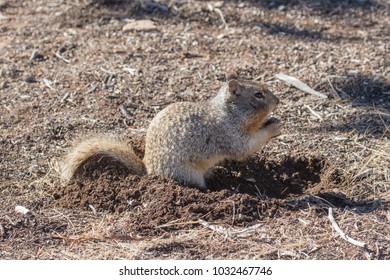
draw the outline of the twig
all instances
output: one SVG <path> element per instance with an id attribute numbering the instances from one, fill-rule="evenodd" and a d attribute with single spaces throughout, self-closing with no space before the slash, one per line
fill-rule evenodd
<path id="1" fill-rule="evenodd" d="M 106 69 L 102 67 L 100 67 L 100 70 L 112 76 L 116 76 L 117 74 L 117 73 Z"/>
<path id="2" fill-rule="evenodd" d="M 327 80 L 332 90 L 332 93 L 335 99 L 340 100 L 341 98 L 337 91 L 336 90 L 333 86 L 328 76 L 327 79 Z"/>
<path id="3" fill-rule="evenodd" d="M 31 57 L 30 55 L 30 60 L 34 60 L 36 57 L 38 53 L 38 50 L 36 49 L 35 48 L 32 52 Z"/>
<path id="4" fill-rule="evenodd" d="M 97 215 L 97 211 L 96 211 L 95 207 L 89 204 L 88 207 L 89 205 L 89 207 L 93 212 L 95 216 Z"/>
<path id="5" fill-rule="evenodd" d="M 5 16 L 4 16 L 1 12 L 0 15 L 0 20 L 4 20 L 8 18 Z"/>
<path id="6" fill-rule="evenodd" d="M 168 222 L 168 223 L 157 226 L 157 228 L 163 228 L 175 226 L 182 225 L 196 225 L 200 223 L 199 221 L 189 221 L 187 222 Z"/>
<path id="7" fill-rule="evenodd" d="M 327 200 L 321 197 L 313 195 L 313 197 L 320 201 L 327 202 L 326 203 L 325 205 L 325 203 L 322 203 L 324 206 L 321 207 L 325 208 L 328 208 L 329 206 L 333 206 L 331 207 L 335 208 L 335 206 Z M 320 203 L 322 202 L 318 202 Z M 328 204 L 327 206 L 326 204 Z"/>
<path id="8" fill-rule="evenodd" d="M 137 69 L 129 67 L 125 67 L 123 68 L 122 69 L 122 70 L 127 72 L 132 76 L 133 76 L 137 73 Z"/>
<path id="9" fill-rule="evenodd" d="M 219 15 L 224 25 L 226 30 L 230 29 L 229 28 L 227 23 L 223 15 L 221 10 L 218 8 L 214 8 L 215 12 L 217 12 Z"/>
<path id="10" fill-rule="evenodd" d="M 352 244 L 359 247 L 365 248 L 366 244 L 363 242 L 358 241 L 353 239 L 345 234 L 339 227 L 333 216 L 333 211 L 331 207 L 330 207 L 328 211 L 328 217 L 333 227 L 336 231 L 343 239 Z"/>
<path id="11" fill-rule="evenodd" d="M 341 93 L 342 93 L 344 99 L 349 99 L 347 100 L 351 99 L 350 95 L 341 89 L 336 86 L 335 85 L 335 89 Z"/>
<path id="12" fill-rule="evenodd" d="M 89 118 L 85 116 L 81 116 L 82 121 L 83 120 L 92 122 L 94 125 L 98 120 L 97 119 Z"/>
<path id="13" fill-rule="evenodd" d="M 304 105 L 304 107 L 308 109 L 310 113 L 320 120 L 321 121 L 323 121 L 323 118 L 308 105 Z"/>
<path id="14" fill-rule="evenodd" d="M 324 99 L 329 98 L 324 94 L 319 92 L 311 88 L 307 85 L 301 81 L 294 77 L 286 75 L 282 73 L 281 73 L 274 76 L 278 79 L 282 80 L 291 85 L 292 85 L 298 89 L 305 92 L 316 96 Z"/>
<path id="15" fill-rule="evenodd" d="M 383 125 L 385 129 L 384 133 L 383 131 L 383 135 L 384 137 L 389 130 L 390 132 L 390 129 L 388 125 L 386 123 L 382 116 L 383 115 L 387 117 L 389 117 L 390 115 L 390 114 L 389 114 L 379 111 L 378 110 L 374 104 L 375 111 L 378 115 L 381 120 Z"/>
<path id="16" fill-rule="evenodd" d="M 104 237 L 97 237 L 85 235 L 71 236 L 65 236 L 58 233 L 54 233 L 50 235 L 52 238 L 63 239 L 69 241 L 103 241 L 107 239 Z"/>
<path id="17" fill-rule="evenodd" d="M 119 107 L 120 110 L 123 115 L 128 118 L 132 118 L 133 117 L 127 109 L 127 107 L 123 104 L 122 103 Z"/>
<path id="18" fill-rule="evenodd" d="M 370 148 L 362 144 L 358 143 L 356 139 L 355 139 L 353 143 L 363 148 L 363 151 L 366 150 L 373 152 L 379 155 L 388 156 L 390 155 L 390 153 L 389 153 L 385 150 L 379 150 L 378 148 L 378 150 Z"/>
<path id="19" fill-rule="evenodd" d="M 68 63 L 72 62 L 68 59 L 67 59 L 57 52 L 55 54 L 56 57 L 62 60 L 67 63 Z"/>
<path id="20" fill-rule="evenodd" d="M 110 84 L 112 80 L 115 76 L 116 75 L 111 74 L 107 76 L 104 80 L 105 81 L 103 81 L 106 86 L 110 85 Z"/>
<path id="21" fill-rule="evenodd" d="M 199 219 L 199 223 L 205 227 L 206 227 L 214 231 L 221 233 L 225 235 L 225 237 L 230 237 L 234 236 L 242 238 L 251 236 L 255 233 L 256 229 L 263 225 L 259 224 L 256 224 L 250 227 L 242 229 L 237 230 L 233 230 L 217 225 L 213 225 L 201 219 Z"/>
<path id="22" fill-rule="evenodd" d="M 5 231 L 3 226 L 2 225 L 1 223 L 0 225 L 0 238 L 3 238 L 5 235 Z"/>
<path id="23" fill-rule="evenodd" d="M 203 220 L 199 219 L 199 223 L 205 227 L 206 227 L 212 230 L 223 234 L 227 237 L 231 234 L 230 233 L 229 229 L 227 229 L 221 226 L 217 225 L 213 225 Z"/>
<path id="24" fill-rule="evenodd" d="M 256 81 L 264 79 L 264 78 L 266 74 L 262 74 L 258 76 L 253 79 L 253 81 Z"/>
<path id="25" fill-rule="evenodd" d="M 59 211 L 55 209 L 54 210 L 54 211 L 67 220 L 72 227 L 74 229 L 75 229 L 75 225 L 73 223 L 70 219 L 70 218 L 65 215 Z"/>
<path id="26" fill-rule="evenodd" d="M 123 122 L 127 129 L 132 130 L 130 131 L 135 131 L 139 133 L 146 133 L 146 128 L 141 127 L 139 126 L 135 126 L 127 124 L 127 123 L 126 119 L 123 119 Z"/>
<path id="27" fill-rule="evenodd" d="M 84 94 L 89 94 L 95 91 L 97 87 L 96 83 L 95 85 L 94 85 Z"/>
<path id="28" fill-rule="evenodd" d="M 2 105 L 10 112 L 12 112 L 12 109 L 5 105 Z"/>
<path id="29" fill-rule="evenodd" d="M 54 233 L 50 235 L 52 238 L 63 239 L 67 241 L 75 242 L 80 241 L 78 242 L 89 241 L 105 241 L 109 240 L 130 241 L 141 241 L 146 239 L 138 237 L 134 237 L 127 235 L 122 235 L 102 236 L 97 236 L 83 235 L 65 236 L 58 233 Z"/>
<path id="30" fill-rule="evenodd" d="M 55 90 L 55 88 L 51 86 L 51 84 L 52 82 L 45 78 L 42 79 L 42 80 L 47 87 L 53 90 Z"/>
<path id="31" fill-rule="evenodd" d="M 16 223 L 7 215 L 5 215 L 5 219 L 6 217 L 7 219 L 11 225 L 15 227 L 17 224 L 18 223 Z"/>
<path id="32" fill-rule="evenodd" d="M 232 220 L 232 225 L 234 225 L 235 219 L 235 211 L 236 213 L 235 207 L 235 203 L 236 202 L 232 201 L 233 207 L 233 211 L 232 209 L 233 213 Z"/>
<path id="33" fill-rule="evenodd" d="M 248 237 L 254 234 L 256 229 L 263 225 L 261 224 L 256 224 L 252 226 L 241 230 L 238 230 L 234 231 L 234 234 L 238 237 L 242 237 L 240 238 L 247 237 Z"/>
<path id="34" fill-rule="evenodd" d="M 68 91 L 61 99 L 61 103 L 63 103 L 67 100 L 70 95 L 70 94 Z"/>

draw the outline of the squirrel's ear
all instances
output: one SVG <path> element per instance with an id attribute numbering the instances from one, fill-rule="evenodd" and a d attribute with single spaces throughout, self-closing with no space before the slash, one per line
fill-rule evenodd
<path id="1" fill-rule="evenodd" d="M 233 71 L 231 71 L 227 74 L 226 79 L 228 81 L 232 80 L 236 80 L 238 79 L 238 75 L 237 72 Z"/>
<path id="2" fill-rule="evenodd" d="M 230 93 L 232 95 L 237 95 L 237 92 L 239 85 L 238 81 L 234 79 L 232 79 L 228 81 L 229 94 Z"/>

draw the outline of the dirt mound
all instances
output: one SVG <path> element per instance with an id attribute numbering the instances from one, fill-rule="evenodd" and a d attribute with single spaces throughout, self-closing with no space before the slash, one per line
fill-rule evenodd
<path id="1" fill-rule="evenodd" d="M 154 234 L 160 231 L 158 226 L 173 222 L 178 225 L 182 221 L 196 221 L 200 219 L 235 225 L 247 225 L 264 218 L 274 216 L 286 203 L 286 199 L 301 195 L 313 187 L 318 187 L 325 177 L 327 186 L 331 186 L 326 171 L 328 167 L 322 159 L 287 158 L 280 162 L 267 161 L 263 159 L 253 158 L 243 162 L 230 162 L 216 168 L 215 173 L 208 181 L 209 188 L 207 192 L 184 186 L 174 181 L 156 176 L 144 176 L 126 175 L 123 169 L 116 163 L 107 166 L 93 165 L 97 169 L 91 170 L 91 165 L 87 166 L 85 173 L 86 177 L 75 180 L 64 188 L 55 190 L 53 194 L 57 206 L 70 209 L 75 208 L 85 209 L 92 208 L 99 212 L 111 212 L 122 213 L 129 210 L 132 214 L 130 222 L 132 229 L 138 232 Z"/>
<path id="2" fill-rule="evenodd" d="M 131 211 L 133 229 L 137 231 L 155 230 L 157 226 L 176 221 L 194 221 L 200 218 L 210 221 L 216 221 L 229 224 L 233 223 L 238 224 L 249 223 L 256 219 L 274 214 L 277 202 L 273 200 L 262 201 L 248 194 L 237 193 L 232 190 L 224 190 L 204 192 L 198 189 L 182 186 L 174 181 L 156 176 L 130 176 L 123 178 L 105 172 L 95 181 L 89 179 L 75 181 L 64 188 L 54 193 L 57 206 L 67 208 L 76 208 L 87 209 L 91 206 L 100 212 L 104 211 L 121 213 L 125 211 Z"/>

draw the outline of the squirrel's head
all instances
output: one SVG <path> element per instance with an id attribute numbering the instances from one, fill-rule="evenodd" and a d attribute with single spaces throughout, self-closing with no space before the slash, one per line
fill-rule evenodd
<path id="1" fill-rule="evenodd" d="M 266 86 L 260 83 L 246 80 L 242 80 L 238 78 L 237 74 L 233 73 L 227 76 L 226 86 L 223 87 L 223 94 L 226 105 L 231 108 L 230 112 L 232 112 L 237 116 L 246 121 L 243 125 L 243 130 L 250 134 L 251 133 L 256 131 L 262 127 L 266 122 L 268 115 L 277 107 L 279 100 Z"/>
<path id="2" fill-rule="evenodd" d="M 260 83 L 256 82 L 238 79 L 238 74 L 232 73 L 227 76 L 227 84 L 225 96 L 226 98 L 226 102 L 234 104 L 238 106 L 246 111 L 250 114 L 251 112 L 255 113 L 262 113 L 266 116 L 274 110 L 279 103 L 279 99 L 264 85 Z"/>

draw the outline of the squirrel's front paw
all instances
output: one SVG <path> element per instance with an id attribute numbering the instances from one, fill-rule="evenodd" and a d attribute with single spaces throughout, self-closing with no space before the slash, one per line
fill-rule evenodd
<path id="1" fill-rule="evenodd" d="M 271 136 L 271 137 L 275 137 L 281 134 L 281 129 L 282 129 L 280 120 L 279 120 L 275 118 L 269 118 L 264 124 L 263 129 L 267 129 L 269 132 Z"/>

